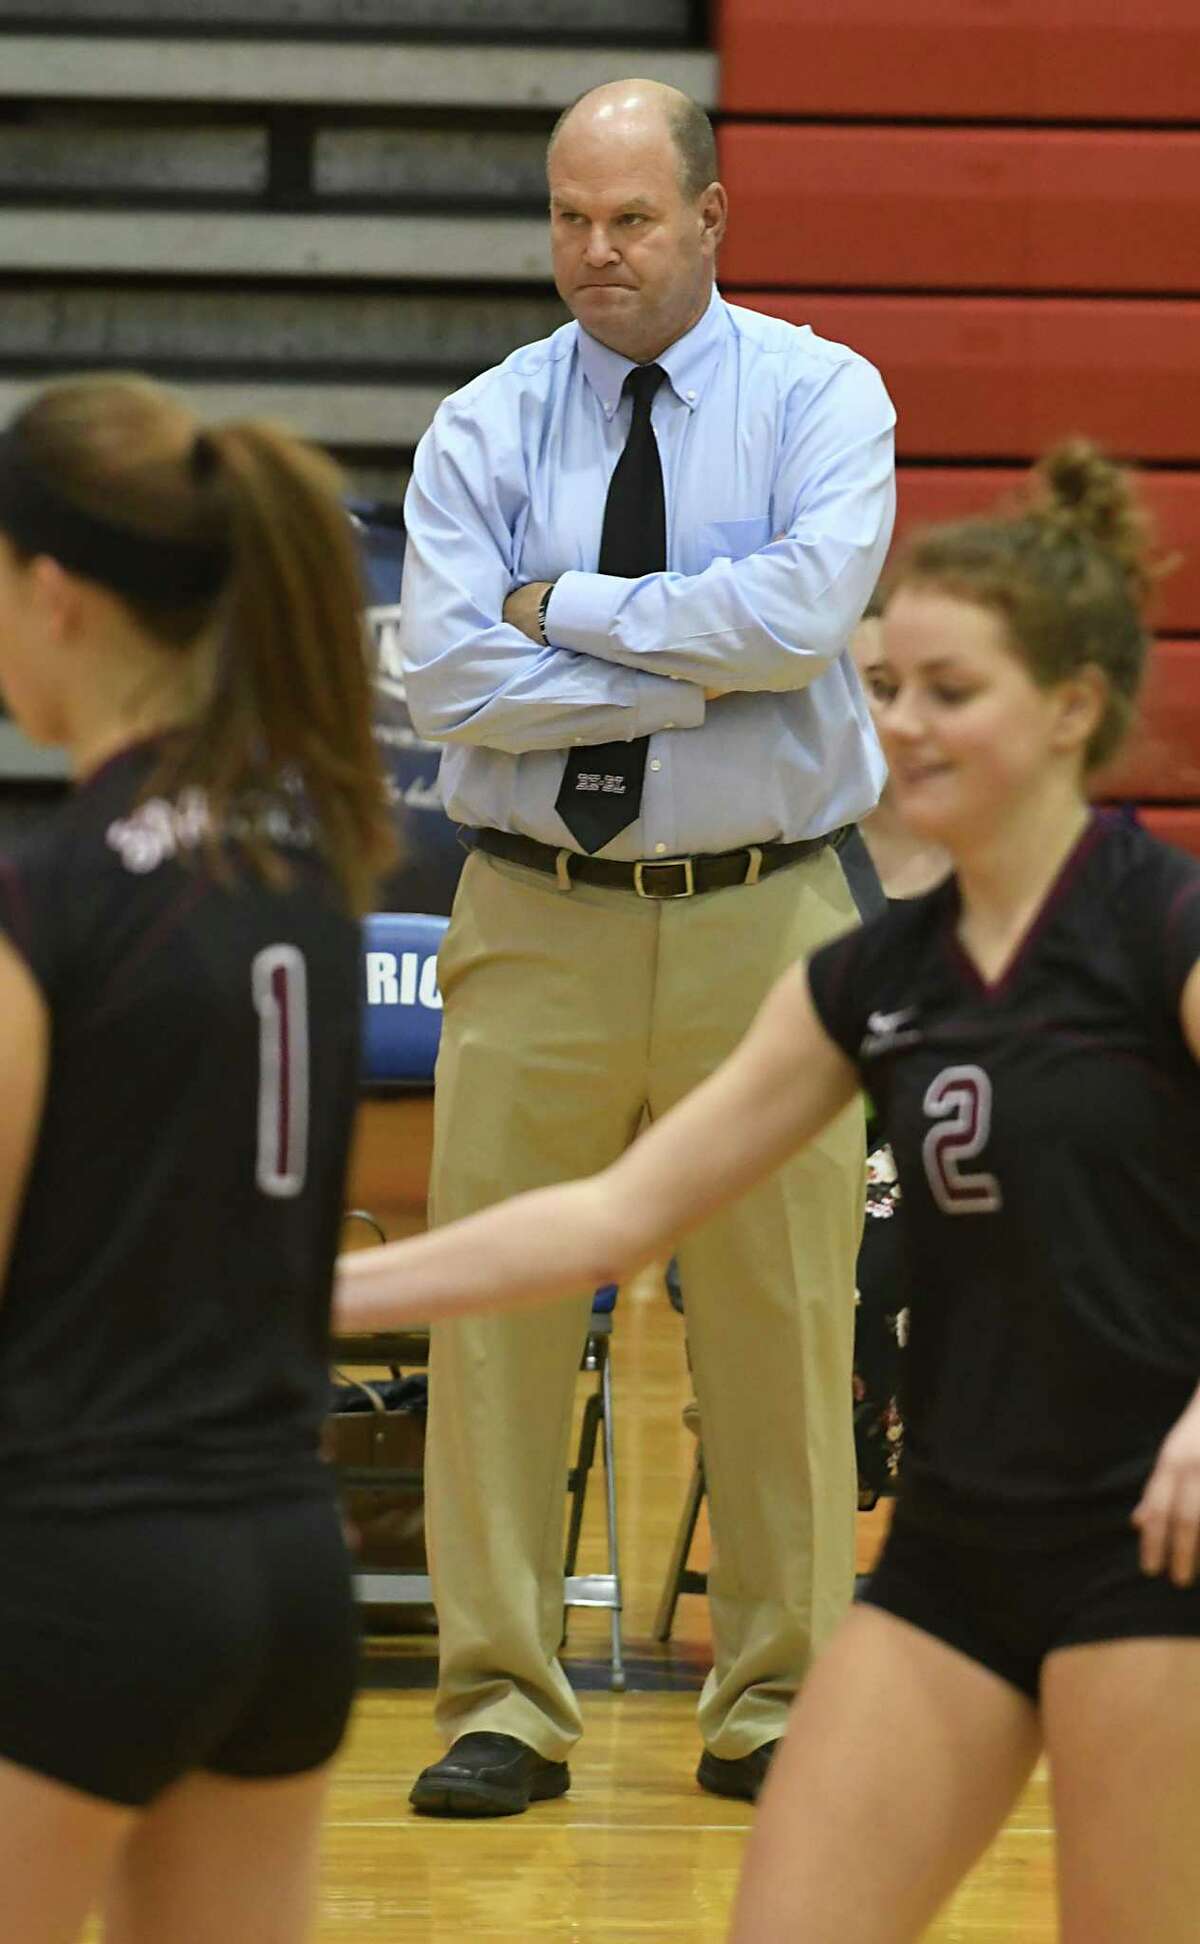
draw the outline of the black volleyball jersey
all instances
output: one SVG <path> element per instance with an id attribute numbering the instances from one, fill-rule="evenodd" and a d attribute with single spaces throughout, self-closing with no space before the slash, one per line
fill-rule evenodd
<path id="1" fill-rule="evenodd" d="M 1200 865 L 1117 817 L 1099 813 L 1090 821 L 1002 978 L 984 982 L 956 938 L 960 896 L 953 878 L 817 952 L 810 964 L 810 987 L 825 1030 L 857 1065 L 893 1146 L 902 1192 L 901 1238 L 910 1311 L 903 1490 L 913 1512 L 994 1532 L 1008 1509 L 1015 1530 L 1057 1529 L 1065 1515 L 1103 1524 L 1129 1515 L 1164 1436 L 1200 1381 L 1200 1074 L 1179 1025 L 1179 995 L 1200 953 Z"/>
<path id="2" fill-rule="evenodd" d="M 0 1303 L 0 1502 L 82 1509 L 139 1502 L 183 1504 L 327 1487 L 316 1443 L 328 1395 L 328 1313 L 359 1061 L 359 935 L 299 825 L 278 808 L 271 828 L 290 879 L 274 889 L 242 862 L 226 879 L 204 860 L 205 803 L 198 793 L 140 801 L 159 755 L 153 744 L 122 753 L 83 783 L 55 816 L 0 860 L 0 928 L 29 965 L 50 1009 L 51 1037 L 44 1113 Z"/>

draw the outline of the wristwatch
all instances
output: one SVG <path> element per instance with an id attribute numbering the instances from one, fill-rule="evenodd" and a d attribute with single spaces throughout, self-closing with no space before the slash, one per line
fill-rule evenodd
<path id="1" fill-rule="evenodd" d="M 543 645 L 549 645 L 546 627 L 548 605 L 556 583 L 551 582 L 546 588 L 540 599 L 538 609 L 538 623 Z"/>

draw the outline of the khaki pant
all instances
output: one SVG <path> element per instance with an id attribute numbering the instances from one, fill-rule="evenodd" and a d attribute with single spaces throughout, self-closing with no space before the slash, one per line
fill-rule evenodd
<path id="1" fill-rule="evenodd" d="M 664 904 L 581 884 L 564 893 L 546 876 L 474 853 L 467 863 L 439 965 L 445 1010 L 436 1085 L 433 1218 L 444 1223 L 520 1190 L 601 1169 L 631 1142 L 645 1109 L 660 1117 L 733 1049 L 778 974 L 856 918 L 836 852 L 828 849 L 758 883 Z M 678 1248 L 717 1556 L 708 1582 L 716 1661 L 699 1702 L 702 1739 L 719 1756 L 736 1759 L 782 1731 L 790 1698 L 853 1594 L 856 1481 L 851 1416 L 854 1269 L 864 1201 L 862 1114 L 855 1104 L 797 1159 Z M 578 1706 L 556 1657 L 563 1623 L 564 1494 L 574 1390 L 592 1294 L 581 1291 L 578 1303 L 439 1325 L 434 1332 L 426 1474 L 430 1556 L 442 1643 L 437 1717 L 449 1740 L 476 1729 L 513 1734 L 550 1759 L 563 1759 L 582 1728 Z"/>

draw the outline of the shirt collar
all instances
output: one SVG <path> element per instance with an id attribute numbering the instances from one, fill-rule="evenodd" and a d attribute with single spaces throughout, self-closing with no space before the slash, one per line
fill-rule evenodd
<path id="1" fill-rule="evenodd" d="M 676 395 L 689 410 L 695 409 L 706 383 L 715 371 L 727 327 L 726 306 L 714 287 L 709 306 L 694 326 L 656 358 Z M 600 343 L 578 325 L 577 330 L 578 355 L 585 377 L 599 400 L 606 417 L 611 420 L 619 404 L 624 380 L 636 364 Z"/>

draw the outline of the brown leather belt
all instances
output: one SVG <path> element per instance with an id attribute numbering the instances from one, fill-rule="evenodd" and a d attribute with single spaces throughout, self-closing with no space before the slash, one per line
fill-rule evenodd
<path id="1" fill-rule="evenodd" d="M 639 897 L 658 900 L 680 899 L 735 885 L 755 884 L 762 878 L 842 842 L 847 826 L 814 839 L 749 846 L 723 853 L 625 862 L 599 858 L 568 849 L 557 849 L 530 838 L 487 828 L 461 830 L 464 845 L 553 876 L 560 889 L 569 890 L 574 881 L 633 891 Z"/>

